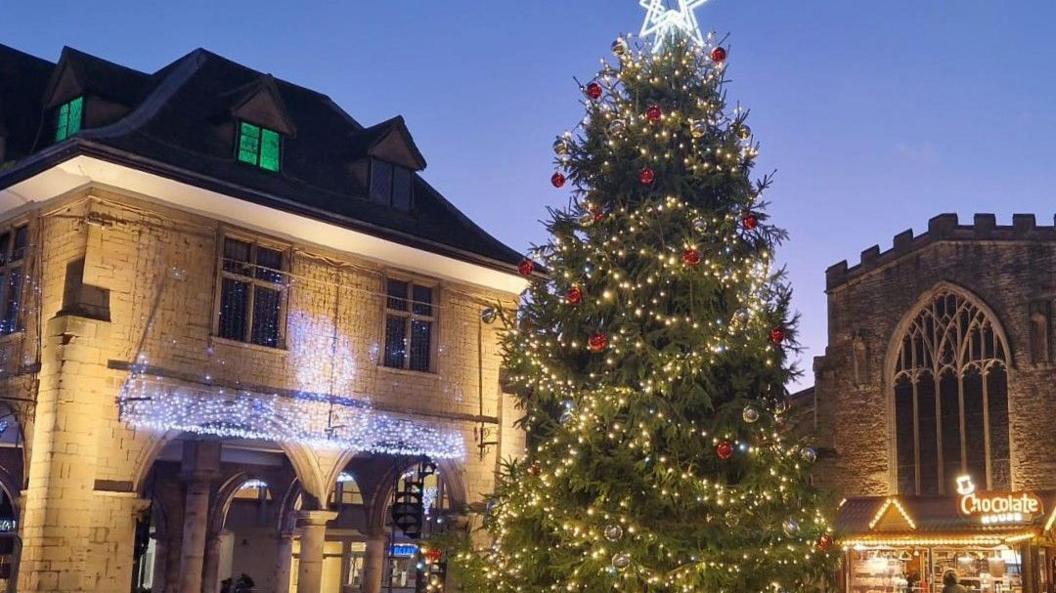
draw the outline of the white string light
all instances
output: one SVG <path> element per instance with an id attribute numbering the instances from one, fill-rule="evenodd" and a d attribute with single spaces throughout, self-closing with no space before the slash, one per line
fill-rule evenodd
<path id="1" fill-rule="evenodd" d="M 459 431 L 445 429 L 429 423 L 401 418 L 377 412 L 366 401 L 308 393 L 290 396 L 218 389 L 198 389 L 178 386 L 151 379 L 142 374 L 133 374 L 123 387 L 119 402 L 122 420 L 132 426 L 166 431 L 173 430 L 221 437 L 271 440 L 278 442 L 292 442 L 320 448 L 335 448 L 383 454 L 425 456 L 435 459 L 462 459 L 465 455 L 464 438 Z"/>

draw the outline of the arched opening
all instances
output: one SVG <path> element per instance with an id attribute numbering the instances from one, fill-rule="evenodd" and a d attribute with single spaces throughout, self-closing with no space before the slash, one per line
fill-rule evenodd
<path id="1" fill-rule="evenodd" d="M 202 564 L 202 592 L 219 592 L 225 580 L 247 579 L 259 591 L 283 590 L 275 584 L 284 577 L 288 579 L 289 547 L 283 548 L 280 524 L 289 517 L 292 500 L 286 493 L 296 488 L 299 478 L 291 460 L 280 446 L 271 442 L 242 439 L 201 439 L 191 435 L 183 435 L 168 442 L 161 448 L 144 481 L 143 496 L 151 501 L 151 508 L 139 530 L 143 543 L 137 547 L 134 589 L 161 592 L 177 591 L 185 566 L 181 554 L 185 530 L 195 529 L 202 533 L 205 541 L 205 555 Z M 205 515 L 188 515 L 192 482 L 203 479 L 207 503 L 198 507 L 205 510 Z M 188 460 L 193 453 L 201 457 L 193 468 Z M 202 453 L 201 443 L 211 444 Z M 284 574 L 281 561 L 284 557 L 286 561 Z"/>
<path id="2" fill-rule="evenodd" d="M 937 495 L 952 492 L 957 475 L 968 474 L 989 489 L 1010 488 L 1010 454 L 1008 416 L 1008 348 L 996 319 L 980 301 L 953 287 L 944 285 L 932 291 L 901 327 L 892 373 L 897 490 L 902 494 Z"/>
<path id="3" fill-rule="evenodd" d="M 377 591 L 399 593 L 413 593 L 419 573 L 419 542 L 448 525 L 455 506 L 444 469 L 424 459 L 378 455 L 355 455 L 334 475 L 325 508 L 337 516 L 327 524 L 323 556 L 321 591 L 325 593 L 344 593 Z M 290 591 L 296 590 L 300 544 L 295 536 L 292 547 L 294 558 Z M 397 501 L 419 502 L 405 509 L 398 525 L 394 511 Z M 421 516 L 419 522 L 406 523 L 407 512 Z M 408 493 L 420 496 L 408 498 Z"/>
<path id="4" fill-rule="evenodd" d="M 24 435 L 15 410 L 5 405 L 0 404 L 0 591 L 9 593 L 14 592 L 21 549 L 21 541 L 19 536 L 20 520 L 20 510 L 17 505 L 17 498 L 24 484 Z"/>

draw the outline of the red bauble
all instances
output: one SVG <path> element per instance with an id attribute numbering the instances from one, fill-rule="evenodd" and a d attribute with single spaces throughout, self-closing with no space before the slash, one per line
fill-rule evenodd
<path id="1" fill-rule="evenodd" d="M 773 328 L 770 332 L 769 337 L 770 341 L 776 345 L 780 345 L 785 339 L 785 334 L 782 328 Z"/>
<path id="2" fill-rule="evenodd" d="M 605 350 L 608 345 L 608 338 L 606 334 L 599 332 L 590 336 L 588 343 L 588 347 L 591 352 L 599 353 Z"/>
<path id="3" fill-rule="evenodd" d="M 555 188 L 559 188 L 563 187 L 566 181 L 566 177 L 560 172 L 555 172 L 551 178 L 551 183 Z"/>
<path id="4" fill-rule="evenodd" d="M 590 212 L 593 216 L 594 222 L 599 222 L 605 218 L 605 213 L 600 207 L 594 206 L 590 208 Z"/>
<path id="5" fill-rule="evenodd" d="M 535 266 L 534 262 L 532 260 L 525 258 L 520 263 L 518 266 L 518 272 L 523 276 L 530 276 L 534 272 Z"/>
<path id="6" fill-rule="evenodd" d="M 816 548 L 820 551 L 824 552 L 830 549 L 833 543 L 833 539 L 831 535 L 826 533 L 821 535 L 818 539 L 816 543 Z"/>
<path id="7" fill-rule="evenodd" d="M 583 298 L 583 292 L 579 287 L 573 286 L 566 293 L 566 302 L 572 306 L 578 305 L 582 302 Z"/>
<path id="8" fill-rule="evenodd" d="M 720 460 L 728 460 L 734 455 L 734 445 L 729 441 L 721 441 L 716 447 L 715 451 Z"/>
<path id="9" fill-rule="evenodd" d="M 662 116 L 662 111 L 660 106 L 654 104 L 648 107 L 646 111 L 646 115 L 647 119 L 651 122 L 656 122 L 660 120 Z"/>
<path id="10" fill-rule="evenodd" d="M 686 265 L 693 266 L 700 264 L 702 258 L 700 252 L 694 248 L 688 248 L 683 251 L 682 258 L 683 261 Z"/>
<path id="11" fill-rule="evenodd" d="M 714 48 L 711 52 L 710 56 L 713 62 L 717 63 L 721 63 L 725 61 L 727 57 L 727 51 L 723 47 L 719 46 Z"/>
<path id="12" fill-rule="evenodd" d="M 602 86 L 596 82 L 590 82 L 585 88 L 585 93 L 590 99 L 594 100 L 598 100 L 602 96 L 603 92 Z"/>
<path id="13" fill-rule="evenodd" d="M 655 171 L 648 167 L 641 169 L 639 176 L 639 180 L 642 184 L 647 185 L 652 184 L 655 179 Z"/>
<path id="14" fill-rule="evenodd" d="M 754 230 L 758 225 L 758 218 L 753 212 L 747 212 L 743 214 L 741 221 L 742 227 L 746 230 Z"/>
<path id="15" fill-rule="evenodd" d="M 534 476 L 538 476 L 541 472 L 541 467 L 538 462 L 534 462 L 528 466 L 527 471 L 529 475 Z"/>
<path id="16" fill-rule="evenodd" d="M 443 553 L 441 549 L 435 548 L 428 548 L 422 551 L 423 556 L 431 563 L 436 564 L 441 560 Z"/>

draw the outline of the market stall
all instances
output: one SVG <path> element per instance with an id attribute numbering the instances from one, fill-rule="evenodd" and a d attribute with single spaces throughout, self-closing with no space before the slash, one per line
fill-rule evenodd
<path id="1" fill-rule="evenodd" d="M 842 590 L 849 593 L 940 593 L 944 576 L 950 572 L 971 593 L 1054 593 L 1052 567 L 1056 551 L 1053 527 L 1056 520 L 1056 495 L 1051 492 L 976 492 L 968 481 L 957 496 L 903 496 L 850 498 L 841 503 L 837 519 L 838 540 L 845 553 L 841 579 Z"/>

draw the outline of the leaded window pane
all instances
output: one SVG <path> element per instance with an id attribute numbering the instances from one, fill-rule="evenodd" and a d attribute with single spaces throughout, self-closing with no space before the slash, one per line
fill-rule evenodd
<path id="1" fill-rule="evenodd" d="M 249 275 L 248 271 L 250 260 L 251 243 L 229 238 L 224 238 L 224 260 L 223 267 L 224 271 L 244 275 Z"/>
<path id="2" fill-rule="evenodd" d="M 914 408 L 914 391 L 912 383 L 907 379 L 903 379 L 895 385 L 895 426 L 897 449 L 897 471 L 899 491 L 912 493 L 916 491 L 916 452 L 915 429 L 916 416 Z"/>
<path id="3" fill-rule="evenodd" d="M 281 271 L 283 268 L 283 253 L 280 251 L 257 246 L 256 255 L 256 263 L 255 274 L 256 278 L 275 283 L 281 283 L 284 279 Z"/>
<path id="4" fill-rule="evenodd" d="M 28 227 L 24 225 L 15 229 L 14 244 L 12 249 L 11 260 L 16 261 L 21 260 L 25 255 L 26 248 L 28 243 Z M 6 240 L 0 240 L 0 243 L 6 247 Z"/>
<path id="5" fill-rule="evenodd" d="M 255 286 L 254 291 L 251 341 L 255 344 L 272 347 L 278 347 L 280 338 L 279 325 L 281 307 L 281 290 L 259 286 Z"/>
<path id="6" fill-rule="evenodd" d="M 431 336 L 432 334 L 432 324 L 430 321 L 418 320 L 412 320 L 411 325 L 411 349 L 410 366 L 411 370 L 422 371 L 430 371 Z"/>
<path id="7" fill-rule="evenodd" d="M 280 136 L 277 132 L 267 129 L 263 129 L 261 139 L 260 162 L 260 167 L 266 170 L 277 172 L 280 168 L 280 157 L 281 145 Z"/>
<path id="8" fill-rule="evenodd" d="M 67 128 L 67 136 L 71 136 L 80 131 L 82 125 L 83 115 L 83 97 L 78 97 L 69 102 L 69 110 Z"/>
<path id="9" fill-rule="evenodd" d="M 981 482 L 986 473 L 986 431 L 984 419 L 984 410 L 982 376 L 977 368 L 970 368 L 963 377 L 966 456 L 967 465 L 966 470 L 969 475 L 978 476 Z"/>
<path id="10" fill-rule="evenodd" d="M 371 165 L 370 196 L 372 201 L 387 205 L 391 204 L 392 180 L 392 164 L 381 160 L 373 159 Z"/>
<path id="11" fill-rule="evenodd" d="M 257 165 L 259 161 L 261 131 L 260 127 L 241 121 L 240 128 L 238 156 L 240 161 L 251 164 Z"/>
<path id="12" fill-rule="evenodd" d="M 393 170 L 392 195 L 392 206 L 397 209 L 404 211 L 410 211 L 412 204 L 412 186 L 413 174 L 408 168 L 395 166 Z"/>
<path id="13" fill-rule="evenodd" d="M 937 437 L 935 382 L 930 374 L 925 374 L 917 384 L 918 408 L 918 423 L 920 482 L 920 494 L 926 494 L 935 495 L 939 494 L 939 476 L 938 461 L 939 457 Z"/>
<path id="14" fill-rule="evenodd" d="M 986 377 L 991 449 L 990 448 L 992 489 L 1007 489 L 1011 488 L 1010 467 L 1009 423 L 1008 408 L 1007 375 L 1005 367 L 995 365 L 988 370 Z"/>
<path id="15" fill-rule="evenodd" d="M 62 104 L 57 113 L 56 118 L 55 141 L 58 142 L 64 140 L 68 137 L 69 111 L 69 104 Z"/>
<path id="16" fill-rule="evenodd" d="M 943 473 L 942 488 L 947 492 L 952 492 L 956 481 L 956 477 L 963 474 L 964 470 L 962 466 L 961 413 L 958 389 L 958 378 L 951 373 L 947 373 L 942 376 L 939 385 L 940 390 L 941 426 Z M 976 478 L 982 480 L 984 476 Z"/>
<path id="17" fill-rule="evenodd" d="M 219 335 L 224 338 L 242 341 L 246 339 L 248 323 L 248 309 L 249 287 L 248 283 L 224 277 L 222 285 L 219 326 Z"/>
<path id="18" fill-rule="evenodd" d="M 398 316 L 386 316 L 386 322 L 384 360 L 384 365 L 388 367 L 397 368 L 403 368 L 406 354 L 406 323 L 405 318 Z"/>
<path id="19" fill-rule="evenodd" d="M 415 315 L 428 316 L 432 316 L 433 312 L 433 288 L 416 285 L 413 288 L 413 302 L 412 310 Z"/>
<path id="20" fill-rule="evenodd" d="M 392 310 L 407 311 L 407 299 L 409 283 L 404 281 L 389 279 L 387 282 L 387 308 Z"/>

